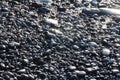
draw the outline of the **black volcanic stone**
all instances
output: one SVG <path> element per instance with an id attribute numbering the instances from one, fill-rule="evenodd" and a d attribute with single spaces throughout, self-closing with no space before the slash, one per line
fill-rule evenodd
<path id="1" fill-rule="evenodd" d="M 28 75 L 26 74 L 22 74 L 16 78 L 19 80 L 28 80 Z"/>
<path id="2" fill-rule="evenodd" d="M 28 80 L 35 80 L 35 77 L 33 75 L 29 75 L 28 78 Z"/>
<path id="3" fill-rule="evenodd" d="M 39 13 L 44 13 L 42 14 L 49 13 L 50 13 L 50 10 L 44 7 L 42 7 L 38 9 L 39 11 Z"/>
<path id="4" fill-rule="evenodd" d="M 37 75 L 41 78 L 39 79 L 45 79 L 46 77 L 46 75 L 41 73 L 42 74 Z"/>
<path id="5" fill-rule="evenodd" d="M 38 0 L 40 1 L 35 0 L 29 1 L 31 0 L 1 0 L 0 3 L 0 80 L 119 80 L 120 76 L 120 53 L 120 41 L 119 43 L 120 35 L 120 25 L 119 20 L 120 22 L 119 16 L 115 15 L 109 15 L 101 13 L 101 8 L 107 9 L 109 8 L 113 10 L 107 11 L 108 13 L 113 12 L 112 13 L 118 13 L 119 15 L 119 11 L 112 12 L 115 8 L 119 9 L 120 8 L 118 0 L 112 1 L 112 2 L 100 0 Z"/>
<path id="6" fill-rule="evenodd" d="M 57 10 L 61 12 L 65 12 L 66 10 L 66 8 L 64 8 L 58 7 Z"/>

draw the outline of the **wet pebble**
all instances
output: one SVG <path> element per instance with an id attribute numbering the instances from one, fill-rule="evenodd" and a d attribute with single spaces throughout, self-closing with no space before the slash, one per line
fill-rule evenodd
<path id="1" fill-rule="evenodd" d="M 11 47 L 20 46 L 20 43 L 16 42 L 10 42 L 9 45 Z"/>
<path id="2" fill-rule="evenodd" d="M 6 49 L 6 45 L 0 45 L 0 50 L 2 50 Z"/>
<path id="3" fill-rule="evenodd" d="M 89 45 L 93 47 L 98 47 L 98 44 L 95 42 L 89 42 Z"/>
<path id="4" fill-rule="evenodd" d="M 36 78 L 32 75 L 29 75 L 28 78 L 28 80 L 34 80 Z"/>
<path id="5" fill-rule="evenodd" d="M 7 8 L 2 8 L 0 11 L 4 13 L 5 12 L 9 12 L 9 9 Z"/>
<path id="6" fill-rule="evenodd" d="M 6 67 L 4 63 L 0 63 L 0 69 L 2 70 L 6 69 Z"/>
<path id="7" fill-rule="evenodd" d="M 115 15 L 119 16 L 120 14 L 120 12 L 119 14 L 120 10 L 118 9 L 106 8 L 100 8 L 100 12 L 107 15 Z"/>
<path id="8" fill-rule="evenodd" d="M 70 71 L 71 70 L 75 70 L 77 68 L 74 66 L 69 66 Z"/>
<path id="9" fill-rule="evenodd" d="M 25 65 L 29 64 L 29 60 L 27 59 L 23 59 L 22 61 L 22 65 L 23 65 L 27 66 Z"/>
<path id="10" fill-rule="evenodd" d="M 77 50 L 79 49 L 79 46 L 75 45 L 73 45 L 73 48 Z"/>
<path id="11" fill-rule="evenodd" d="M 91 78 L 93 79 L 89 79 L 92 80 L 98 80 L 94 78 Z"/>
<path id="12" fill-rule="evenodd" d="M 106 48 L 102 49 L 102 52 L 103 56 L 109 56 L 110 54 L 110 50 Z"/>
<path id="13" fill-rule="evenodd" d="M 119 73 L 120 71 L 117 69 L 112 69 L 113 74 Z"/>
<path id="14" fill-rule="evenodd" d="M 56 29 L 50 29 L 50 31 L 56 34 L 63 35 L 63 34 L 60 30 Z"/>
<path id="15" fill-rule="evenodd" d="M 87 67 L 89 68 L 86 68 L 86 71 L 89 73 L 94 71 L 95 70 L 91 67 Z"/>
<path id="16" fill-rule="evenodd" d="M 82 0 L 85 2 L 91 2 L 93 0 Z"/>
<path id="17" fill-rule="evenodd" d="M 74 73 L 80 76 L 85 76 L 86 74 L 86 72 L 84 71 L 75 70 Z"/>
<path id="18" fill-rule="evenodd" d="M 98 3 L 97 0 L 92 0 L 91 3 L 93 6 L 98 7 Z"/>
<path id="19" fill-rule="evenodd" d="M 52 3 L 52 0 L 36 0 L 43 3 Z"/>
<path id="20" fill-rule="evenodd" d="M 26 69 L 22 69 L 18 70 L 18 73 L 25 73 L 26 71 Z"/>
<path id="21" fill-rule="evenodd" d="M 45 23 L 55 25 L 53 26 L 58 26 L 58 21 L 54 19 L 52 19 L 46 18 L 45 21 Z"/>
<path id="22" fill-rule="evenodd" d="M 42 7 L 40 8 L 39 9 L 39 13 L 44 13 L 42 14 L 50 13 L 50 10 L 48 8 Z"/>

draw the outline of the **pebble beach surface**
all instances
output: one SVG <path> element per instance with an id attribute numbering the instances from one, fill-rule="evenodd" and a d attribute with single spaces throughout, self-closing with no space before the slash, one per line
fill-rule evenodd
<path id="1" fill-rule="evenodd" d="M 30 0 L 1 0 L 0 3 L 0 80 L 119 80 L 120 78 L 120 0 L 38 0 L 34 1 Z"/>

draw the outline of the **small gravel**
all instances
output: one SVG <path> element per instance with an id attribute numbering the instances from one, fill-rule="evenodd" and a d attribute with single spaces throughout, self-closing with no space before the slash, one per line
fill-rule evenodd
<path id="1" fill-rule="evenodd" d="M 62 0 L 2 0 L 0 3 L 0 80 L 119 80 L 120 78 L 120 20 L 120 9 L 119 0 Z"/>

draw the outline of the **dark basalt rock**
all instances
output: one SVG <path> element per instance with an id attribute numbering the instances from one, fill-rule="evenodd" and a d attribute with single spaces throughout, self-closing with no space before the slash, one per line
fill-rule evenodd
<path id="1" fill-rule="evenodd" d="M 61 12 L 65 12 L 66 10 L 66 8 L 58 7 L 57 10 Z"/>
<path id="2" fill-rule="evenodd" d="M 44 13 L 42 14 L 50 13 L 50 10 L 48 8 L 42 7 L 38 9 L 39 13 Z"/>
<path id="3" fill-rule="evenodd" d="M 44 74 L 40 74 L 37 76 L 41 78 L 39 79 L 45 79 L 46 77 L 46 75 Z"/>
<path id="4" fill-rule="evenodd" d="M 29 79 L 27 74 L 22 74 L 16 78 L 19 80 L 28 80 Z"/>
<path id="5" fill-rule="evenodd" d="M 36 3 L 32 3 L 32 5 L 30 6 L 37 8 L 43 7 L 42 6 L 42 4 Z"/>

